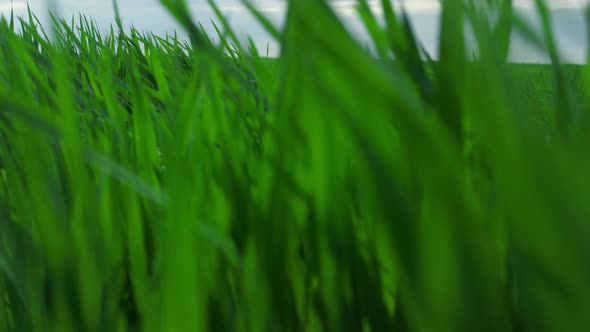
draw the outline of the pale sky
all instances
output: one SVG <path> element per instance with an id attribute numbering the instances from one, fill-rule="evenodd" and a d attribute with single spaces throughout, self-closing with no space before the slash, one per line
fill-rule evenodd
<path id="1" fill-rule="evenodd" d="M 552 16 L 560 49 L 566 62 L 585 62 L 587 50 L 586 28 L 583 10 L 590 0 L 550 0 L 546 2 L 552 7 Z M 119 6 L 125 25 L 133 25 L 141 31 L 152 31 L 161 35 L 179 28 L 156 0 L 119 0 Z M 439 0 L 394 0 L 394 5 L 403 4 L 409 13 L 419 38 L 429 52 L 436 56 L 436 47 L 439 5 Z M 247 13 L 237 0 L 217 0 L 219 6 L 229 19 L 236 31 L 252 36 L 260 50 L 265 50 L 268 42 L 270 46 L 270 55 L 277 55 L 278 47 L 255 21 Z M 114 14 L 110 0 L 54 0 L 59 6 L 61 16 L 68 17 L 81 12 L 94 18 L 102 28 L 114 23 Z M 356 16 L 354 7 L 357 0 L 331 0 L 332 5 L 350 30 L 360 39 L 368 38 Z M 511 59 L 520 62 L 541 62 L 545 60 L 543 55 L 520 41 L 519 37 L 514 35 L 511 47 Z M 253 0 L 257 7 L 279 26 L 282 24 L 286 7 L 284 0 Z M 209 21 L 212 14 L 206 0 L 187 0 L 195 18 L 201 21 L 206 28 L 211 28 Z M 536 17 L 532 9 L 534 0 L 515 0 L 516 5 L 522 13 L 534 23 Z M 47 0 L 30 0 L 29 3 L 33 11 L 42 15 L 48 9 Z M 14 0 L 15 13 L 23 13 L 26 9 L 26 0 Z M 11 6 L 10 0 L 0 0 L 0 13 L 9 13 Z M 380 16 L 378 0 L 368 0 L 376 14 Z"/>

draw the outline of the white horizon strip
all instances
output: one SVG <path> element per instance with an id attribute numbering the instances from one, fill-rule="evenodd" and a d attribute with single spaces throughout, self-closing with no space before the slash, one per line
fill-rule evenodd
<path id="1" fill-rule="evenodd" d="M 403 9 L 409 13 L 424 14 L 436 14 L 440 12 L 441 5 L 439 0 L 390 0 L 395 8 L 400 11 Z M 590 0 L 550 0 L 546 2 L 551 9 L 581 9 L 590 4 Z M 287 1 L 271 1 L 271 3 L 264 3 L 267 1 L 252 1 L 261 12 L 273 14 L 284 13 L 287 7 Z M 356 15 L 356 10 L 357 0 L 336 0 L 330 2 L 331 7 L 338 13 L 345 16 Z M 8 0 L 0 1 L 0 12 L 20 11 L 26 10 L 27 3 L 44 2 L 46 1 L 16 1 L 11 5 Z M 228 2 L 220 1 L 218 5 L 221 10 L 226 13 L 247 12 L 247 9 L 236 0 Z M 514 7 L 517 9 L 535 9 L 535 0 L 514 0 Z M 368 0 L 370 8 L 378 15 L 382 14 L 380 0 Z M 194 1 L 188 1 L 190 9 L 204 10 L 208 5 Z M 120 7 L 126 7 L 125 2 L 121 1 Z M 157 1 L 155 0 L 152 5 L 157 5 Z"/>
<path id="2" fill-rule="evenodd" d="M 393 7 L 400 11 L 403 9 L 409 13 L 422 14 L 438 14 L 441 9 L 441 3 L 437 0 L 392 0 Z M 581 9 L 590 4 L 590 0 L 553 0 L 547 2 L 550 9 L 554 10 L 565 9 Z M 349 16 L 357 15 L 356 8 L 358 1 L 354 0 L 339 0 L 330 2 L 330 6 L 340 15 Z M 260 3 L 255 2 L 255 5 L 260 12 L 273 14 L 284 13 L 287 8 L 286 0 L 269 4 Z M 232 4 L 220 4 L 219 7 L 223 12 L 246 12 L 247 10 L 244 6 L 237 2 Z M 535 0 L 515 0 L 514 5 L 514 9 L 536 9 Z M 382 8 L 379 0 L 367 0 L 372 11 L 378 15 L 382 15 Z M 194 4 L 191 8 L 202 7 L 205 5 L 198 5 Z"/>
<path id="3" fill-rule="evenodd" d="M 8 3 L 4 3 L 0 4 L 0 12 L 6 12 L 10 13 L 11 10 L 18 11 L 22 11 L 27 9 L 27 4 L 24 2 L 15 2 L 12 4 Z"/>

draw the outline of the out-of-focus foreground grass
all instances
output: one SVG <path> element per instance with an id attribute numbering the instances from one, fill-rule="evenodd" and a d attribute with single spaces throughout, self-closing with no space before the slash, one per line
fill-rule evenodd
<path id="1" fill-rule="evenodd" d="M 513 14 L 509 0 L 485 10 L 471 2 L 447 0 L 442 3 L 440 59 L 428 62 L 403 12 L 395 12 L 388 0 L 380 1 L 386 25 L 378 23 L 365 0 L 358 1 L 358 9 L 375 47 L 369 52 L 350 36 L 324 0 L 290 0 L 285 28 L 277 29 L 250 5 L 262 25 L 281 43 L 281 58 L 273 61 L 261 58 L 252 47 L 240 44 L 221 16 L 215 44 L 191 18 L 183 1 L 161 0 L 191 37 L 189 42 L 123 30 L 121 21 L 105 36 L 85 16 L 74 22 L 55 20 L 48 38 L 33 15 L 20 19 L 8 16 L 0 25 L 0 331 L 587 331 L 590 321 L 590 133 L 587 65 L 568 69 L 560 64 L 545 3 L 536 2 L 545 27 L 539 35 Z M 517 31 L 551 55 L 552 65 L 535 70 L 506 63 L 509 31 Z M 469 24 L 480 52 L 475 61 L 466 51 L 463 32 Z"/>

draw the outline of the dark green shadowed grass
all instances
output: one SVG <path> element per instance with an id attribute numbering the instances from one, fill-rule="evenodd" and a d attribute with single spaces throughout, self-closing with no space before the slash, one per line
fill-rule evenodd
<path id="1" fill-rule="evenodd" d="M 69 22 L 54 17 L 51 34 L 46 34 L 33 14 L 0 20 L 0 331 L 586 331 L 590 323 L 590 241 L 590 175 L 587 65 L 560 65 L 545 3 L 537 3 L 544 26 L 539 36 L 512 13 L 512 1 L 498 1 L 486 11 L 474 2 L 451 0 L 443 2 L 438 61 L 431 60 L 421 46 L 406 13 L 398 12 L 387 0 L 381 1 L 384 24 L 371 12 L 370 1 L 358 0 L 358 12 L 373 42 L 373 54 L 351 36 L 326 1 L 306 0 L 289 1 L 286 24 L 279 30 L 248 0 L 241 1 L 282 48 L 278 59 L 262 58 L 252 44 L 242 45 L 214 1 L 209 1 L 217 17 L 214 38 L 192 19 L 184 1 L 161 1 L 190 36 L 189 42 L 124 28 L 122 19 L 104 35 L 91 18 L 81 16 Z M 506 64 L 511 28 L 550 53 L 552 65 Z M 462 36 L 469 25 L 479 50 L 474 60 Z"/>

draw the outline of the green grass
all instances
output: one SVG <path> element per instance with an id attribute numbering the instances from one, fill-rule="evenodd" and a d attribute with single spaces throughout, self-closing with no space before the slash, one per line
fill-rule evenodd
<path id="1" fill-rule="evenodd" d="M 439 62 L 424 61 L 409 24 L 383 0 L 386 26 L 378 25 L 362 0 L 358 8 L 375 43 L 376 55 L 352 38 L 323 0 L 290 0 L 285 28 L 279 30 L 257 13 L 260 23 L 282 44 L 281 58 L 270 60 L 248 51 L 221 22 L 216 45 L 191 18 L 183 1 L 161 0 L 191 37 L 189 42 L 123 30 L 121 20 L 106 36 L 85 16 L 72 22 L 56 20 L 46 36 L 33 15 L 0 21 L 0 331 L 586 331 L 590 323 L 590 158 L 589 77 L 588 65 L 570 67 L 560 65 L 548 20 L 540 37 L 511 17 L 509 4 L 498 28 L 491 28 L 487 15 L 457 0 L 444 1 Z M 510 25 L 552 53 L 552 66 L 507 65 L 505 47 Z M 465 22 L 471 23 L 482 54 L 474 61 L 465 54 L 462 33 Z M 539 0 L 539 13 L 546 9 Z"/>

